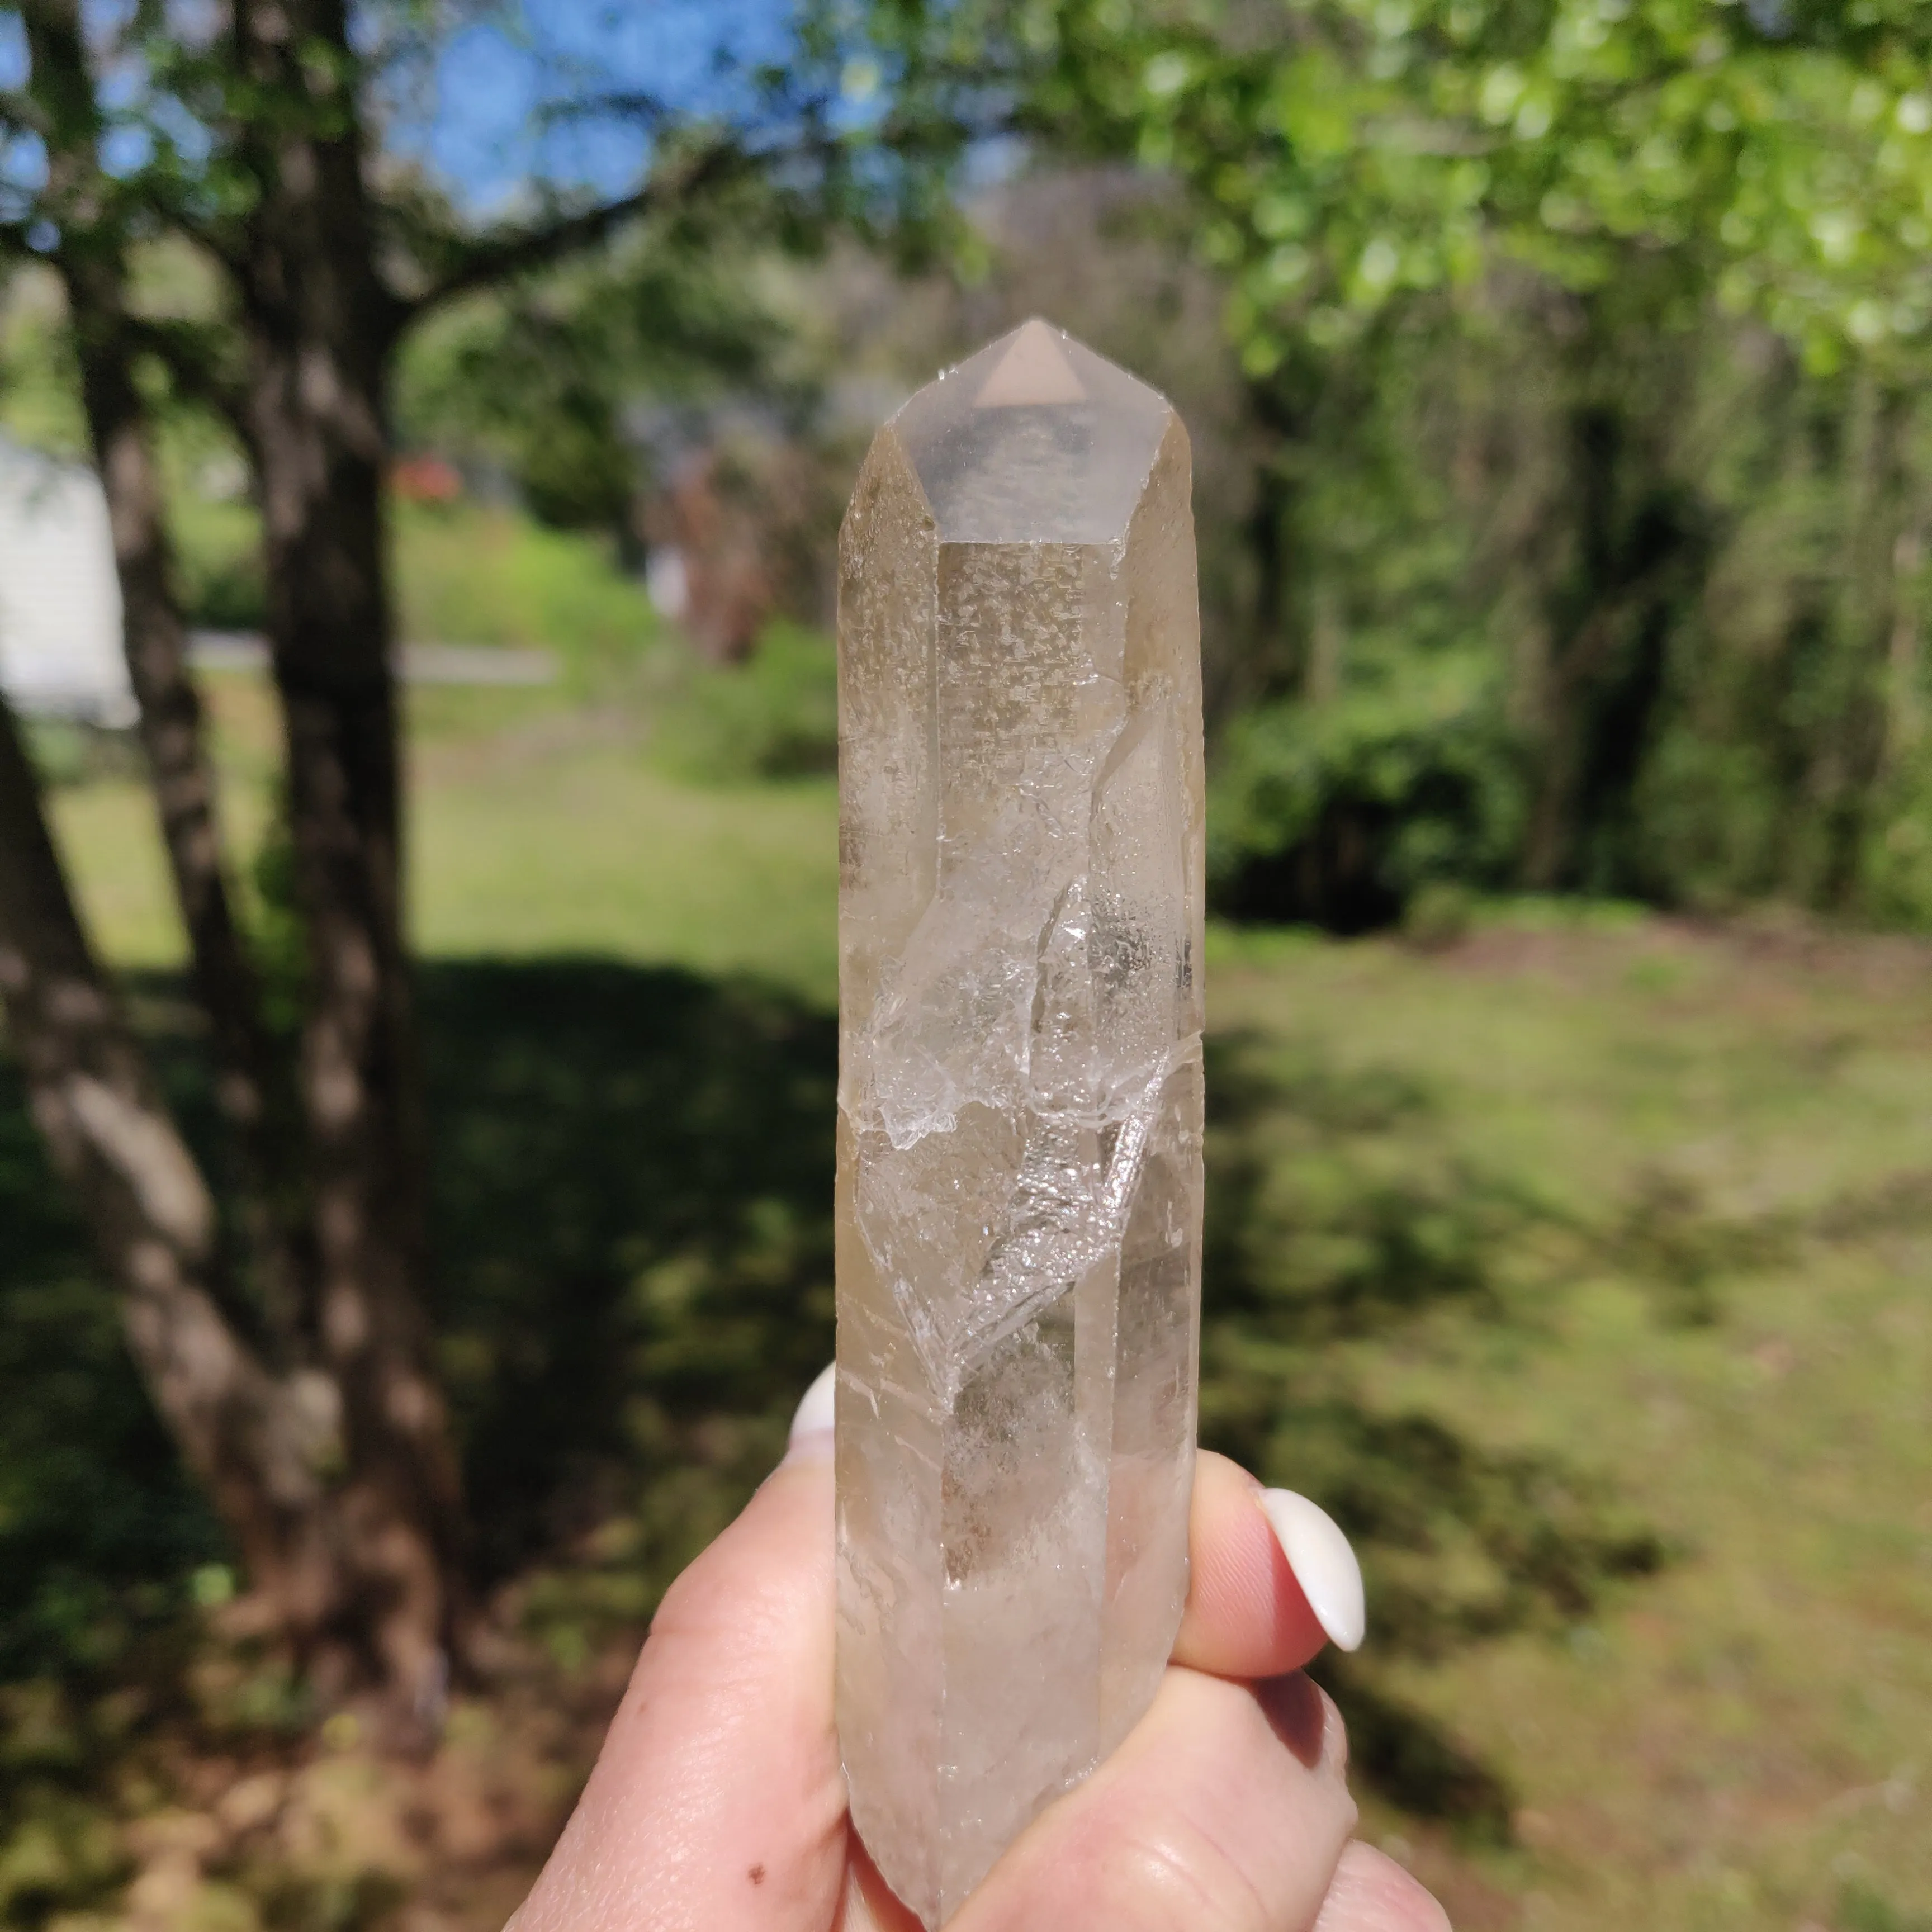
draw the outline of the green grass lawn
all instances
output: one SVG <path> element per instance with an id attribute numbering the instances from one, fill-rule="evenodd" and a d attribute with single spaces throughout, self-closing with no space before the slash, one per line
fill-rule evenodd
<path id="1" fill-rule="evenodd" d="M 1691 931 L 1658 922 L 1606 932 L 1485 929 L 1445 956 L 1221 934 L 1210 956 L 1215 1024 L 1252 1031 L 1262 1055 L 1409 1109 L 1361 1137 L 1356 1190 L 1372 1152 L 1400 1159 L 1420 1218 L 1454 1214 L 1431 1163 L 1454 1161 L 1445 1187 L 1504 1198 L 1480 1279 L 1328 1345 L 1324 1359 L 1381 1414 L 1425 1414 L 1468 1443 L 1587 1474 L 1660 1539 L 1660 1567 L 1480 1636 L 1495 1576 L 1458 1574 L 1474 1553 L 1439 1535 L 1422 1581 L 1467 1589 L 1473 1628 L 1397 1640 L 1376 1688 L 1413 1702 L 1504 1782 L 1514 1842 L 1478 1849 L 1377 1806 L 1372 1823 L 1441 1886 L 1462 1925 L 1919 1928 L 1932 1910 L 1932 970 L 1922 948 Z M 1414 1585 L 1419 1540 L 1395 1534 L 1370 1544 L 1389 1582 Z M 1316 1175 L 1280 1204 L 1306 1224 L 1336 1218 Z M 1298 1449 L 1292 1413 L 1268 1439 L 1275 1477 L 1294 1479 Z M 1276 1169 L 1337 1160 L 1280 1138 Z"/>
<path id="2" fill-rule="evenodd" d="M 836 998 L 836 794 L 831 780 L 806 777 L 748 790 L 677 780 L 646 753 L 647 718 L 628 709 L 581 712 L 544 694 L 428 688 L 412 698 L 420 728 L 412 752 L 412 918 L 416 945 L 426 956 L 592 954 L 629 962 L 675 962 L 707 974 L 746 973 L 827 1001 Z M 146 789 L 130 778 L 63 789 L 56 798 L 56 820 L 99 943 L 121 964 L 160 968 L 178 965 L 184 944 Z M 267 817 L 273 736 L 266 693 L 254 679 L 224 675 L 208 680 L 224 766 L 224 808 L 243 854 L 256 848 Z"/>
<path id="3" fill-rule="evenodd" d="M 1350 1523 L 1370 1568 L 1372 1636 L 1359 1664 L 1335 1674 L 1371 1788 L 1365 1828 L 1440 1887 L 1460 1926 L 1927 1932 L 1932 1896 L 1932 951 L 1900 942 L 1520 908 L 1498 910 L 1444 951 L 1217 929 L 1210 935 L 1211 1207 L 1203 1432 L 1265 1473 L 1317 1493 Z M 648 754 L 638 716 L 499 694 L 435 694 L 416 710 L 412 920 L 423 956 L 440 1152 L 446 1360 L 500 1574 L 521 1576 L 526 1616 L 566 1664 L 640 1610 L 774 1450 L 787 1404 L 825 1344 L 836 823 L 829 781 L 700 786 Z M 98 934 L 117 961 L 154 968 L 179 956 L 143 796 L 104 782 L 62 794 L 58 826 Z M 263 821 L 270 739 L 262 692 L 238 679 L 216 688 L 230 806 L 245 844 Z M 585 1502 L 566 1557 L 544 1540 L 562 1485 Z"/>

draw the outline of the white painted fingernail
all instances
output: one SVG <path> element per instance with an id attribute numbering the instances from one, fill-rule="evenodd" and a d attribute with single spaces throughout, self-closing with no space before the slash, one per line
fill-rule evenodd
<path id="1" fill-rule="evenodd" d="M 1262 1492 L 1261 1502 L 1294 1574 L 1324 1633 L 1339 1648 L 1350 1652 L 1359 1648 L 1366 1634 L 1366 1608 L 1360 1568 L 1346 1536 L 1330 1516 L 1315 1503 L 1300 1494 L 1282 1489 L 1266 1489 Z"/>
<path id="2" fill-rule="evenodd" d="M 813 1382 L 800 1402 L 790 1426 L 786 1460 L 831 1455 L 836 1410 L 836 1364 L 829 1365 Z"/>

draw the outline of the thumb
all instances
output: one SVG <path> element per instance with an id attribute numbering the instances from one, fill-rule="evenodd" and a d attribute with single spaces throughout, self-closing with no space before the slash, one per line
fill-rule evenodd
<path id="1" fill-rule="evenodd" d="M 833 1721 L 833 1492 L 829 1435 L 807 1432 L 734 1523 L 683 1573 L 666 1594 L 584 1794 L 512 1932 L 823 1932 L 832 1922 L 842 1886 L 847 1850 L 846 1798 Z"/>

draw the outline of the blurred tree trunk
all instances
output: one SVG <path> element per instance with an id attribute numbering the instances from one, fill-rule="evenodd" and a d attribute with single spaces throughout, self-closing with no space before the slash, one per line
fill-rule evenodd
<path id="1" fill-rule="evenodd" d="M 1223 673 L 1216 709 L 1223 717 L 1267 694 L 1284 691 L 1306 695 L 1308 658 L 1300 608 L 1308 562 L 1300 524 L 1300 478 L 1310 428 L 1306 376 L 1292 370 L 1248 385 L 1249 406 L 1264 439 L 1264 452 L 1256 468 L 1248 536 L 1255 565 L 1252 643 L 1236 666 Z"/>
<path id="2" fill-rule="evenodd" d="M 1586 403 L 1570 410 L 1567 446 L 1574 502 L 1558 506 L 1559 516 L 1567 509 L 1574 522 L 1574 563 L 1556 593 L 1559 604 L 1548 628 L 1551 645 L 1542 668 L 1540 752 L 1523 860 L 1525 882 L 1535 890 L 1550 891 L 1572 884 L 1593 688 L 1603 680 L 1619 637 L 1616 549 L 1617 471 L 1621 451 L 1621 424 L 1614 410 Z"/>
<path id="3" fill-rule="evenodd" d="M 74 1190 L 101 1264 L 120 1293 L 130 1346 L 162 1417 L 237 1541 L 254 1586 L 290 1630 L 315 1633 L 326 1619 L 332 1570 L 328 1492 L 321 1477 L 334 1438 L 333 1404 L 327 1384 L 302 1373 L 279 1382 L 238 1336 L 221 1308 L 214 1204 L 194 1158 L 180 1137 L 88 947 L 49 832 L 37 784 L 11 712 L 0 698 L 0 998 L 38 1124 L 58 1171 Z"/>
<path id="4" fill-rule="evenodd" d="M 215 811 L 215 785 L 200 703 L 188 667 L 186 632 L 172 590 L 170 552 L 148 424 L 118 321 L 121 312 L 118 264 L 62 262 L 74 314 L 86 412 L 107 501 L 123 605 L 124 640 L 143 746 L 174 886 L 189 943 L 196 992 L 209 1021 L 219 1103 L 233 1130 L 244 1226 L 272 1327 L 286 1338 L 302 1300 L 299 1239 L 288 1213 L 295 1150 L 277 1131 L 274 1054 L 264 1021 L 260 986 L 234 913 Z"/>
<path id="5" fill-rule="evenodd" d="M 326 1569 L 315 1603 L 290 1626 L 328 1688 L 374 1687 L 406 1727 L 434 1714 L 465 1630 L 465 1537 L 457 1461 L 430 1359 L 425 1142 L 410 972 L 404 935 L 403 792 L 385 548 L 388 379 L 403 328 L 435 304 L 594 248 L 622 223 L 689 216 L 700 193 L 741 176 L 746 161 L 729 138 L 670 141 L 636 190 L 591 207 L 476 234 L 445 220 L 405 182 L 387 204 L 376 202 L 358 92 L 382 66 L 351 42 L 346 0 L 232 0 L 208 38 L 184 45 L 164 12 L 87 15 L 75 0 L 31 0 L 41 40 L 25 118 L 10 94 L 0 111 L 59 152 L 68 176 L 28 190 L 34 215 L 0 226 L 16 242 L 50 226 L 68 253 L 104 472 L 115 494 L 144 696 L 153 696 L 158 785 L 170 790 L 187 882 L 213 927 L 220 874 L 177 614 L 166 602 L 166 556 L 130 352 L 155 349 L 176 374 L 214 390 L 247 445 L 262 514 L 273 671 L 284 716 L 288 826 L 308 957 L 296 1096 L 307 1210 L 294 1350 L 339 1412 L 340 1468 L 318 1510 Z M 220 272 L 235 300 L 214 330 L 239 380 L 182 351 L 178 327 L 126 314 L 118 248 L 136 225 L 188 236 Z M 110 178 L 98 165 L 107 62 L 124 59 L 187 86 L 210 144 L 206 196 L 163 151 Z"/>
<path id="6" fill-rule="evenodd" d="M 300 1077 L 314 1205 L 316 1349 L 343 1400 L 348 1564 L 361 1665 L 412 1709 L 436 1704 L 461 1636 L 463 1520 L 458 1467 L 429 1352 L 425 1152 L 412 984 L 403 931 L 402 785 L 384 537 L 387 371 L 404 312 L 378 277 L 345 9 L 334 0 L 240 0 L 233 13 L 236 64 L 284 112 L 255 117 L 244 138 L 259 192 L 237 262 L 248 363 L 244 409 L 265 520 L 270 641 L 284 717 L 290 826 L 310 968 Z"/>
<path id="7" fill-rule="evenodd" d="M 1818 828 L 1812 842 L 1794 836 L 1798 889 L 1808 902 L 1837 910 L 1851 904 L 1858 891 L 1874 794 L 1884 774 L 1898 663 L 1910 661 L 1910 616 L 1898 565 L 1901 541 L 1908 529 L 1911 482 L 1906 454 L 1912 410 L 1909 392 L 1866 370 L 1852 384 L 1839 490 L 1843 507 L 1839 563 L 1821 628 L 1826 659 L 1814 673 L 1810 742 L 1800 800 Z"/>
<path id="8" fill-rule="evenodd" d="M 296 1376 L 278 1385 L 259 1366 L 223 1372 L 249 1388 L 260 1426 L 217 1432 L 161 1376 L 167 1352 L 242 1361 L 244 1345 L 226 1328 L 211 1340 L 200 1302 L 176 1295 L 148 1313 L 136 1340 L 163 1410 L 236 1531 L 254 1581 L 327 1695 L 372 1688 L 385 1702 L 396 1738 L 414 1742 L 439 1716 L 464 1607 L 460 1489 L 421 1302 L 427 1266 L 424 1164 L 407 967 L 400 929 L 400 778 L 382 549 L 382 378 L 400 312 L 376 284 L 351 96 L 312 56 L 332 45 L 352 71 L 340 10 L 304 20 L 265 5 L 237 16 L 237 59 L 292 112 L 257 114 L 254 160 L 264 188 L 238 263 L 249 376 L 241 412 L 264 505 L 275 674 L 285 715 L 290 825 L 311 958 L 298 1087 L 310 1238 L 304 1250 L 272 1233 L 275 1298 Z M 131 668 L 171 857 L 215 1035 L 222 1084 L 271 1182 L 282 1150 L 270 1148 L 272 1066 L 256 986 L 223 880 L 209 772 L 177 606 L 125 296 L 122 226 L 97 159 L 100 119 L 75 0 L 31 0 L 32 83 L 44 124 L 87 411 L 112 510 Z M 339 1448 L 332 1480 L 296 1493 L 262 1458 L 320 1402 Z M 22 956 L 85 959 L 85 946 L 43 836 L 46 874 L 18 904 L 61 901 L 64 922 L 28 921 Z M 61 1152 L 62 1115 L 42 1108 L 58 1154 L 130 1293 L 116 1201 L 87 1162 Z M 178 1266 L 199 1277 L 212 1268 L 214 1218 L 200 1175 L 181 1150 L 174 1168 L 192 1177 L 200 1219 Z M 252 1479 L 292 1511 L 282 1542 L 262 1534 L 247 1491 Z M 180 1145 L 164 1111 L 146 1098 L 142 1133 Z M 46 1041 L 30 999 L 15 1023 L 23 1042 Z M 281 1543 L 301 1548 L 301 1576 L 291 1582 Z"/>
<path id="9" fill-rule="evenodd" d="M 11 712 L 0 698 L 0 1006 L 25 1077 L 33 1114 L 57 1171 L 74 1191 L 101 1264 L 120 1294 L 130 1347 L 163 1420 L 233 1537 L 257 1600 L 328 1694 L 372 1685 L 386 1695 L 392 1740 L 414 1744 L 434 1726 L 443 1689 L 440 1652 L 408 1684 L 374 1671 L 394 1634 L 398 1556 L 380 1490 L 351 1464 L 352 1382 L 328 1364 L 274 1372 L 239 1333 L 226 1310 L 214 1201 L 161 1096 L 88 945 L 49 832 L 38 787 Z"/>
<path id="10" fill-rule="evenodd" d="M 289 1216 L 293 1150 L 276 1131 L 274 1058 L 263 1019 L 260 985 L 236 921 L 225 872 L 202 713 L 188 665 L 185 629 L 172 586 L 172 567 L 147 406 L 134 377 L 136 347 L 126 300 L 124 246 L 117 223 L 99 218 L 63 224 L 52 259 L 66 292 L 90 438 L 108 506 L 123 613 L 124 645 L 165 848 L 190 949 L 196 994 L 209 1022 L 218 1100 L 233 1133 L 243 1222 L 267 1324 L 288 1356 L 300 1297 L 299 1238 Z M 35 95 L 44 112 L 51 197 L 77 212 L 112 192 L 97 161 L 100 127 L 76 0 L 29 0 L 23 11 Z"/>
<path id="11" fill-rule="evenodd" d="M 1923 592 L 1920 580 L 1927 546 L 1922 520 L 1915 515 L 1895 538 L 1890 560 L 1894 607 L 1887 643 L 1886 725 L 1883 764 L 1887 774 L 1895 772 L 1917 747 L 1923 735 L 1922 657 L 1923 642 L 1918 601 Z"/>
<path id="12" fill-rule="evenodd" d="M 1617 400 L 1618 371 L 1594 362 L 1613 336 L 1588 306 L 1564 425 L 1568 485 L 1553 500 L 1550 524 L 1529 537 L 1526 563 L 1546 580 L 1544 648 L 1534 668 L 1540 712 L 1538 755 L 1522 865 L 1522 881 L 1534 890 L 1629 889 L 1626 868 L 1591 850 L 1617 838 L 1651 741 L 1664 691 L 1666 653 L 1674 608 L 1698 548 L 1694 520 L 1651 450 L 1640 447 L 1629 414 Z"/>

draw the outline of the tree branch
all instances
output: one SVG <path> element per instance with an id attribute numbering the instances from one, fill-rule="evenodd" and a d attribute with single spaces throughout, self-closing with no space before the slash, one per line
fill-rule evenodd
<path id="1" fill-rule="evenodd" d="M 0 134 L 14 135 L 26 134 L 46 135 L 46 118 L 26 90 L 20 88 L 0 89 Z"/>
<path id="2" fill-rule="evenodd" d="M 459 247 L 440 275 L 422 292 L 400 302 L 400 320 L 404 326 L 448 302 L 594 247 L 629 221 L 671 212 L 706 188 L 717 186 L 737 171 L 744 158 L 735 144 L 718 142 L 707 146 L 682 165 L 652 179 L 635 194 L 537 226 L 499 232 Z"/>
<path id="3" fill-rule="evenodd" d="M 247 442 L 246 397 L 241 384 L 230 373 L 215 332 L 206 325 L 182 319 L 128 316 L 124 322 L 130 352 L 152 355 L 163 366 L 178 394 L 213 412 Z"/>
<path id="4" fill-rule="evenodd" d="M 158 220 L 207 255 L 217 267 L 238 281 L 246 263 L 243 240 L 235 224 L 222 221 L 196 209 L 184 183 L 170 180 L 158 170 L 150 170 L 141 184 L 140 200 Z"/>

